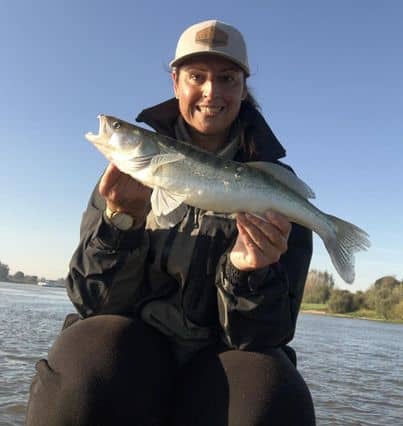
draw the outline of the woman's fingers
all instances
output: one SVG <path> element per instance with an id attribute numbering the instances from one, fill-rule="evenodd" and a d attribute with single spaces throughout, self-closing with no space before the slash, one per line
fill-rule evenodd
<path id="1" fill-rule="evenodd" d="M 238 218 L 238 220 L 244 231 L 244 235 L 249 241 L 249 243 L 252 243 L 263 253 L 267 252 L 271 243 L 269 239 L 269 233 L 268 229 L 264 230 L 262 228 L 261 221 L 254 218 L 250 218 L 242 213 Z"/>
<path id="2" fill-rule="evenodd" d="M 265 216 L 265 218 L 260 218 L 256 216 L 248 214 L 244 215 L 240 215 L 240 220 L 254 242 L 263 252 L 266 252 L 274 247 L 283 253 L 287 250 L 287 243 L 289 235 L 291 229 L 291 225 L 287 219 L 282 215 L 272 212 L 268 212 Z"/>
<path id="3" fill-rule="evenodd" d="M 107 197 L 111 191 L 113 187 L 117 184 L 118 180 L 122 177 L 123 174 L 114 164 L 110 163 L 106 169 L 101 179 L 99 186 L 99 191 L 102 196 Z"/>
<path id="4" fill-rule="evenodd" d="M 288 239 L 291 229 L 291 225 L 287 218 L 280 214 L 272 212 L 267 212 L 263 218 L 257 217 L 250 214 L 238 214 L 237 217 L 238 238 L 231 253 L 231 261 L 240 269 L 248 270 L 260 268 L 268 265 L 277 262 L 288 247 Z"/>
<path id="5" fill-rule="evenodd" d="M 267 211 L 265 215 L 269 222 L 278 228 L 287 240 L 288 238 L 292 227 L 290 222 L 287 217 L 279 213 L 272 211 Z"/>
<path id="6" fill-rule="evenodd" d="M 111 210 L 123 211 L 130 214 L 135 217 L 139 215 L 143 216 L 148 211 L 151 193 L 151 190 L 121 171 L 114 164 L 109 164 L 102 177 L 99 186 L 99 192 L 105 199 L 108 206 Z"/>

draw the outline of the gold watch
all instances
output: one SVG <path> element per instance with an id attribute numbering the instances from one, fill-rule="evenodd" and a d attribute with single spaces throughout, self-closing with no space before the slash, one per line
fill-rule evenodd
<path id="1" fill-rule="evenodd" d="M 108 207 L 106 207 L 105 211 L 105 215 L 109 222 L 114 226 L 120 230 L 125 231 L 127 231 L 134 227 L 135 223 L 135 219 L 133 217 L 126 213 L 118 211 L 114 211 L 112 210 Z"/>

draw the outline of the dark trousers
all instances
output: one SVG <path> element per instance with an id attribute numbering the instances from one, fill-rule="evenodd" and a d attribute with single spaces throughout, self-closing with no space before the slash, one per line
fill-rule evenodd
<path id="1" fill-rule="evenodd" d="M 99 426 L 120 425 L 143 426 L 275 426 L 314 425 L 315 421 L 312 400 L 308 388 L 293 364 L 281 349 L 271 349 L 263 353 L 209 348 L 199 353 L 180 369 L 176 367 L 167 338 L 141 321 L 115 315 L 102 315 L 78 321 L 64 329 L 49 352 L 48 360 L 40 360 L 36 365 L 37 372 L 32 382 L 27 414 L 27 426 Z"/>

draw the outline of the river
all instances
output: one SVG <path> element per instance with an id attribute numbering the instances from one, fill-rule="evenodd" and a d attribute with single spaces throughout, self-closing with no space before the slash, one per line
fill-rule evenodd
<path id="1" fill-rule="evenodd" d="M 318 426 L 372 426 L 403 425 L 403 325 L 308 314 L 301 314 L 298 321 L 297 333 L 292 345 L 298 352 L 298 367 L 310 387 L 314 401 Z M 36 360 L 46 356 L 47 351 L 59 332 L 65 315 L 74 310 L 62 288 L 46 288 L 32 285 L 0 283 L 0 426 L 23 426 L 30 382 Z"/>

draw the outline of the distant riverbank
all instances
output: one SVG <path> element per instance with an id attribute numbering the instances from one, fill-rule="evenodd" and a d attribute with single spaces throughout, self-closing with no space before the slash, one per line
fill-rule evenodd
<path id="1" fill-rule="evenodd" d="M 376 321 L 388 323 L 403 324 L 403 320 L 395 319 L 388 319 L 382 318 L 377 315 L 375 311 L 362 309 L 357 311 L 346 313 L 337 313 L 329 312 L 327 304 L 301 303 L 301 312 L 309 314 L 322 315 L 334 317 L 347 318 Z M 31 288 L 30 285 L 38 285 L 37 283 L 31 284 L 20 282 L 12 282 L 10 281 L 6 282 L 2 281 L 0 284 L 15 284 L 23 286 L 27 286 L 27 290 Z M 61 286 L 53 286 L 51 285 L 47 287 L 54 288 L 64 288 Z"/>
<path id="2" fill-rule="evenodd" d="M 0 283 L 7 284 L 14 284 L 31 285 L 37 285 L 37 281 L 29 281 L 31 282 L 23 281 L 17 281 L 13 279 L 8 279 L 4 281 L 0 281 Z"/>
<path id="3" fill-rule="evenodd" d="M 403 320 L 393 319 L 395 320 L 382 318 L 378 316 L 375 311 L 362 309 L 357 311 L 346 313 L 337 313 L 329 312 L 327 304 L 320 304 L 302 303 L 301 308 L 301 312 L 306 313 L 313 314 L 330 316 L 334 317 L 349 318 L 367 320 L 399 324 L 403 324 Z"/>
<path id="4" fill-rule="evenodd" d="M 46 287 L 61 288 L 65 288 L 65 284 L 59 284 L 60 280 L 48 280 L 32 282 L 26 282 L 10 280 L 6 280 L 8 281 L 0 281 L 0 284 L 15 284 L 23 286 L 27 286 L 36 285 L 40 287 L 42 286 Z"/>

